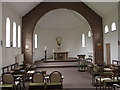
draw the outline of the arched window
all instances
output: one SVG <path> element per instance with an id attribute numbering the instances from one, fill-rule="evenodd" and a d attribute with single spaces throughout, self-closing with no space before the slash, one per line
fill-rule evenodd
<path id="1" fill-rule="evenodd" d="M 37 48 L 37 34 L 35 34 L 35 48 Z"/>
<path id="2" fill-rule="evenodd" d="M 82 34 L 82 47 L 85 47 L 85 34 Z"/>
<path id="3" fill-rule="evenodd" d="M 21 46 L 21 28 L 19 24 L 18 29 L 18 48 L 22 47 Z"/>
<path id="4" fill-rule="evenodd" d="M 16 24 L 17 23 L 13 22 L 13 47 L 16 47 Z"/>
<path id="5" fill-rule="evenodd" d="M 108 33 L 109 31 L 108 25 L 106 25 L 105 28 L 105 33 Z"/>
<path id="6" fill-rule="evenodd" d="M 10 47 L 10 18 L 8 16 L 6 19 L 6 47 Z"/>
<path id="7" fill-rule="evenodd" d="M 116 23 L 114 21 L 111 26 L 111 31 L 115 31 L 116 29 Z"/>
<path id="8" fill-rule="evenodd" d="M 88 37 L 91 37 L 91 31 L 88 32 Z"/>

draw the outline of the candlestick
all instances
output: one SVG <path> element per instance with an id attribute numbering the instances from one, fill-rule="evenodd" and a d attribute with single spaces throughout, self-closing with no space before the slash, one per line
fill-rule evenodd
<path id="1" fill-rule="evenodd" d="M 53 61 L 54 59 L 54 49 L 53 51 Z"/>
<path id="2" fill-rule="evenodd" d="M 46 63 L 47 60 L 47 50 L 45 50 L 45 56 L 44 59 Z"/>
<path id="3" fill-rule="evenodd" d="M 54 50 L 53 51 L 54 53 Z"/>

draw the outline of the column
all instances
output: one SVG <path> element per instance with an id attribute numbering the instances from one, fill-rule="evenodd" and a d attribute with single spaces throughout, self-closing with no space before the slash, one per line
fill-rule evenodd
<path id="1" fill-rule="evenodd" d="M 120 60 L 120 3 L 119 1 L 118 10 L 118 60 Z"/>
<path id="2" fill-rule="evenodd" d="M 3 45 L 2 38 L 2 2 L 0 0 L 0 77 L 2 73 L 1 69 L 2 71 L 1 67 L 2 69 L 2 43 Z"/>

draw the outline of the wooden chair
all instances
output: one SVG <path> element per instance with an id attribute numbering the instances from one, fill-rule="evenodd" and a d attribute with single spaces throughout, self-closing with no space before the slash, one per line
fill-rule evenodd
<path id="1" fill-rule="evenodd" d="M 45 85 L 47 85 L 47 89 L 62 89 L 63 87 L 63 83 L 62 74 L 58 71 L 53 71 L 50 75 L 49 79 L 51 80 Z"/>
<path id="2" fill-rule="evenodd" d="M 109 86 L 104 84 L 106 83 L 103 82 L 110 81 L 111 81 L 113 76 L 113 73 L 111 72 L 101 72 L 99 77 L 97 78 L 96 79 L 96 90 L 99 86 L 101 90 L 101 88 L 105 89 L 104 88 L 106 89 L 106 86 Z"/>
<path id="3" fill-rule="evenodd" d="M 9 86 L 13 86 L 10 88 L 13 88 L 18 89 L 18 85 L 19 86 L 21 90 L 21 86 L 20 81 L 15 81 L 15 80 L 12 74 L 8 73 L 4 73 L 2 76 L 2 83 L 3 81 L 2 86 L 3 84 L 4 88 Z"/>
<path id="4" fill-rule="evenodd" d="M 120 90 L 120 85 L 116 84 L 113 84 L 113 90 Z"/>
<path id="5" fill-rule="evenodd" d="M 93 85 L 97 84 L 95 83 L 95 79 L 100 76 L 100 70 L 101 68 L 96 65 L 95 65 L 91 68 L 92 70 L 91 69 L 92 81 L 92 85 Z"/>
<path id="6" fill-rule="evenodd" d="M 29 89 L 31 90 L 34 89 L 32 90 L 36 89 L 34 90 L 39 89 L 44 89 L 45 84 L 44 81 L 44 77 L 42 73 L 40 72 L 35 72 L 32 76 L 32 81 L 29 86 Z"/>
<path id="7" fill-rule="evenodd" d="M 101 90 L 101 88 L 106 89 L 106 87 L 110 87 L 110 83 L 108 82 L 111 82 L 111 84 L 114 78 L 114 73 L 112 69 L 106 68 L 105 69 L 102 65 L 102 67 L 100 67 L 99 76 L 98 75 L 96 79 L 95 77 L 96 85 L 96 90 L 99 86 L 100 88 Z"/>
<path id="8" fill-rule="evenodd" d="M 114 74 L 112 78 L 112 80 L 105 80 L 103 83 L 104 87 L 107 88 L 105 87 L 109 88 L 113 88 L 113 84 L 119 84 L 120 86 L 120 65 L 112 65 L 114 68 L 113 72 Z"/>

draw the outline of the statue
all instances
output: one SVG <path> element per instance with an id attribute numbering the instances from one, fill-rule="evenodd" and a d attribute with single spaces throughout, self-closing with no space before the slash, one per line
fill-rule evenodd
<path id="1" fill-rule="evenodd" d="M 58 36 L 59 37 L 56 37 L 57 44 L 58 46 L 58 50 L 61 50 L 61 45 L 62 37 Z"/>

